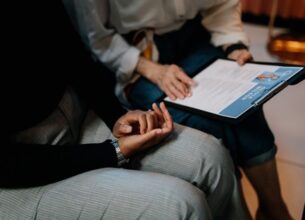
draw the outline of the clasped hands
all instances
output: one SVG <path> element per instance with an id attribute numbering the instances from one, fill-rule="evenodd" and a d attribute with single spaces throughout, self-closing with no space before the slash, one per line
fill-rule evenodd
<path id="1" fill-rule="evenodd" d="M 159 108 L 155 103 L 152 106 L 152 110 L 146 111 L 134 110 L 136 111 L 130 111 L 118 119 L 113 128 L 113 134 L 118 140 L 119 145 L 121 151 L 125 158 L 128 158 L 137 152 L 144 150 L 157 144 L 166 137 L 173 131 L 173 121 L 164 103 L 161 103 Z"/>

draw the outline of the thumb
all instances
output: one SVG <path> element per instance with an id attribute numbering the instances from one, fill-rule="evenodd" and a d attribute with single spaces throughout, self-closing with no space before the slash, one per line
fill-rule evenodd
<path id="1" fill-rule="evenodd" d="M 124 124 L 120 124 L 118 129 L 119 133 L 124 134 L 128 134 L 132 132 L 132 126 Z"/>

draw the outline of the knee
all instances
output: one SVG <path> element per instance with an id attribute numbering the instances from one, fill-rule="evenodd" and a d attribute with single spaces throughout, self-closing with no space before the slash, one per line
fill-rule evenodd
<path id="1" fill-rule="evenodd" d="M 198 186 L 205 191 L 208 195 L 214 191 L 218 188 L 222 188 L 220 192 L 224 195 L 231 192 L 235 182 L 235 169 L 231 158 L 228 150 L 222 145 L 221 141 L 217 139 L 212 136 L 198 131 L 199 132 L 193 130 L 188 136 L 193 140 L 188 150 L 192 152 L 189 157 L 185 157 L 185 163 L 190 165 L 191 171 L 191 178 L 192 183 Z"/>
<path id="2" fill-rule="evenodd" d="M 229 172 L 234 172 L 234 167 L 232 159 L 228 150 L 223 145 L 221 140 L 216 138 L 213 136 L 194 129 L 189 128 L 184 131 L 185 135 L 187 135 L 189 140 L 192 140 L 188 146 L 187 146 L 190 157 L 184 158 L 190 162 L 188 163 L 193 163 L 193 167 L 199 170 L 219 168 L 223 170 L 227 170 Z"/>
<path id="3" fill-rule="evenodd" d="M 238 184 L 236 180 L 235 169 L 232 160 L 228 151 L 225 147 L 222 146 L 220 141 L 209 135 L 206 135 L 206 137 L 203 136 L 201 143 L 197 148 L 193 160 L 194 171 L 191 178 L 194 185 L 196 185 L 206 193 L 209 206 L 213 217 L 217 216 L 225 210 L 229 203 L 236 199 L 237 200 L 234 196 L 238 188 Z"/>
<path id="4" fill-rule="evenodd" d="M 109 190 L 106 193 L 103 185 L 102 187 L 95 183 L 100 182 L 96 175 L 90 177 L 90 182 L 94 181 L 94 194 L 90 196 L 92 201 L 98 201 L 102 198 L 108 198 L 117 207 L 114 207 L 120 211 L 116 216 L 124 216 L 118 219 L 158 219 L 203 220 L 207 220 L 211 219 L 211 212 L 204 193 L 196 187 L 189 183 L 179 178 L 162 174 L 129 170 L 107 169 L 103 178 L 104 183 L 105 181 L 105 176 L 117 179 L 114 175 L 118 175 L 124 181 L 119 182 L 110 180 L 107 185 L 112 183 L 113 190 L 116 191 L 115 196 Z M 123 191 L 121 192 L 113 189 L 119 189 Z M 129 210 L 125 210 L 127 206 Z"/>
<path id="5" fill-rule="evenodd" d="M 172 180 L 166 182 L 166 186 L 163 190 L 163 198 L 166 198 L 161 202 L 157 204 L 167 211 L 167 215 L 166 219 L 183 219 L 187 220 L 191 219 L 211 219 L 211 212 L 204 193 L 196 187 L 189 183 L 180 179 L 176 178 L 169 178 Z"/>
<path id="6" fill-rule="evenodd" d="M 223 145 L 221 140 L 207 134 L 206 134 L 201 138 L 203 139 L 200 148 L 198 155 L 198 159 L 202 161 L 202 165 L 204 165 L 211 168 L 211 169 L 216 168 L 220 169 L 224 172 L 227 172 L 234 173 L 235 171 L 234 165 L 228 149 Z"/>

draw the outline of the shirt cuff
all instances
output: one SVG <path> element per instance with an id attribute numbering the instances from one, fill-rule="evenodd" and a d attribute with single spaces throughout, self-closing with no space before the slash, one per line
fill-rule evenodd
<path id="1" fill-rule="evenodd" d="M 244 33 L 230 33 L 232 34 L 216 35 L 212 36 L 212 37 L 211 41 L 214 46 L 219 47 L 217 46 L 229 45 L 233 44 L 240 43 L 240 42 L 247 46 L 249 46 L 249 41 L 247 37 Z"/>

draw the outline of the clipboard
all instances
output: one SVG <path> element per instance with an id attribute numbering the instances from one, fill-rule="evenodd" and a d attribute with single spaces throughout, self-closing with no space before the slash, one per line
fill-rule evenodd
<path id="1" fill-rule="evenodd" d="M 305 67 L 303 66 L 278 63 L 260 62 L 250 62 L 240 67 L 235 61 L 225 59 L 216 59 L 206 66 L 202 67 L 193 78 L 197 85 L 193 90 L 193 95 L 182 100 L 178 99 L 174 101 L 167 97 L 163 100 L 168 106 L 172 106 L 198 114 L 231 123 L 235 124 L 240 122 L 250 115 L 279 92 L 289 85 L 297 82 L 305 78 Z"/>

